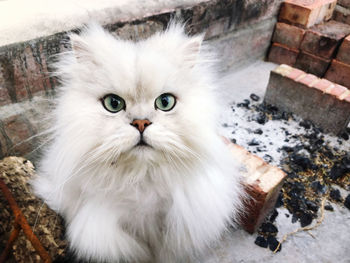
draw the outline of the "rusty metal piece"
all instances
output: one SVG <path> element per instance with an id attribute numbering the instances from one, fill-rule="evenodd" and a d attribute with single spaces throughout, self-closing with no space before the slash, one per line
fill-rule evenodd
<path id="1" fill-rule="evenodd" d="M 51 263 L 52 261 L 50 256 L 42 245 L 39 240 L 33 232 L 30 226 L 18 206 L 10 191 L 4 182 L 0 178 L 0 188 L 2 191 L 5 198 L 6 198 L 15 217 L 15 230 L 12 232 L 7 244 L 5 250 L 1 256 L 0 263 L 4 262 L 6 261 L 1 261 L 3 254 L 7 257 L 6 253 L 9 253 L 5 251 L 7 247 L 12 245 L 12 244 L 16 239 L 20 230 L 16 230 L 16 226 L 20 227 L 23 231 L 28 240 L 29 240 L 41 258 L 45 263 Z"/>

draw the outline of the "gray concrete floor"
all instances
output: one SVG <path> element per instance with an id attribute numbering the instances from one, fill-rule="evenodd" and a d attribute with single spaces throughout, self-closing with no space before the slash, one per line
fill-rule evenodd
<path id="1" fill-rule="evenodd" d="M 282 251 L 275 254 L 268 249 L 262 248 L 254 244 L 257 234 L 250 235 L 241 229 L 234 230 L 225 236 L 212 257 L 208 258 L 204 263 L 214 263 L 218 262 L 225 263 L 242 262 L 246 263 L 261 262 L 350 262 L 350 210 L 341 205 L 331 203 L 334 209 L 333 213 L 326 210 L 324 220 L 320 226 L 311 231 L 312 235 L 306 232 L 301 232 L 289 237 L 282 245 Z M 268 82 L 270 70 L 278 65 L 261 61 L 257 62 L 237 72 L 227 72 L 223 81 L 223 86 L 220 93 L 227 106 L 220 121 L 225 124 L 221 132 L 228 137 L 237 139 L 237 143 L 253 151 L 255 150 L 246 143 L 255 136 L 246 131 L 255 128 L 256 122 L 247 122 L 247 112 L 237 110 L 232 113 L 231 106 L 248 98 L 251 93 L 257 94 L 262 100 Z M 260 128 L 264 129 L 265 138 L 266 152 L 256 154 L 263 158 L 267 151 L 273 158 L 272 163 L 278 165 L 283 153 L 277 153 L 277 148 L 286 144 L 282 139 L 278 137 L 281 132 L 278 128 L 282 125 L 288 126 L 289 131 L 297 133 L 305 132 L 304 128 L 300 127 L 297 122 L 293 123 L 287 123 L 280 121 L 269 121 L 269 125 Z M 278 208 L 278 216 L 275 223 L 279 230 L 277 237 L 280 241 L 285 234 L 300 228 L 299 222 L 293 223 L 286 208 Z M 350 144 L 349 140 L 339 146 L 336 136 L 327 135 L 325 139 L 336 146 L 348 151 Z M 341 188 L 342 196 L 345 197 L 350 193 Z M 238 128 L 231 125 L 234 121 L 239 123 Z M 269 146 L 269 141 L 273 141 L 274 145 Z M 311 225 L 316 224 L 315 219 Z M 290 141 L 290 145 L 296 142 Z M 235 129 L 234 134 L 231 133 Z"/>

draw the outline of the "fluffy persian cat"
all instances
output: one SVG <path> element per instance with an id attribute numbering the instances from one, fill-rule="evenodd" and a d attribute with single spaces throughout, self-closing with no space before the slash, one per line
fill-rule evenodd
<path id="1" fill-rule="evenodd" d="M 62 83 L 53 115 L 54 123 L 52 142 L 39 165 L 38 178 L 33 181 L 34 190 L 48 205 L 63 216 L 67 225 L 67 237 L 71 248 L 79 258 L 95 261 L 112 262 L 200 262 L 201 255 L 210 249 L 232 223 L 239 211 L 242 190 L 240 184 L 239 170 L 222 139 L 217 133 L 218 103 L 215 99 L 216 78 L 212 67 L 208 66 L 211 59 L 202 44 L 203 36 L 186 36 L 182 25 L 173 22 L 165 32 L 158 33 L 145 40 L 134 42 L 122 40 L 114 37 L 97 24 L 90 24 L 79 34 L 70 35 L 72 51 L 62 54 L 56 69 Z"/>

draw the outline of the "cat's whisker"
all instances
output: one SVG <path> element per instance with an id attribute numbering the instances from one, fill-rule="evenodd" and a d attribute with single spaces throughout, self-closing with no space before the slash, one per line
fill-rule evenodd
<path id="1" fill-rule="evenodd" d="M 50 138 L 42 142 L 36 147 L 31 151 L 27 154 L 32 154 L 45 146 L 49 143 L 53 141 L 54 140 Z"/>
<path id="2" fill-rule="evenodd" d="M 179 158 L 179 156 L 175 151 L 171 150 L 170 149 L 170 153 L 168 149 L 168 151 L 163 151 L 163 156 L 170 161 L 169 163 L 177 169 L 183 168 L 187 169 L 188 165 L 181 159 L 183 158 Z M 179 167 L 180 163 L 182 164 L 182 167 Z M 175 157 L 176 159 L 176 160 L 174 159 Z"/>
<path id="3" fill-rule="evenodd" d="M 92 162 L 90 162 L 90 159 L 94 160 L 94 158 L 89 157 L 93 152 L 92 150 L 87 156 L 86 154 L 86 159 L 84 159 L 84 162 L 76 171 L 75 168 L 73 168 L 71 169 L 75 172 L 70 173 L 69 172 L 70 176 L 66 178 L 66 179 L 62 181 L 62 183 L 56 186 L 56 189 L 61 189 L 58 191 L 62 191 L 62 190 L 65 184 L 71 180 L 77 175 L 79 174 L 86 168 L 90 165 L 92 165 Z M 77 164 L 76 166 L 78 166 Z"/>
<path id="4" fill-rule="evenodd" d="M 20 146 L 25 143 L 32 141 L 32 140 L 42 136 L 50 134 L 52 132 L 49 130 L 45 131 L 43 131 L 34 135 L 31 136 L 21 141 L 20 142 L 13 145 L 11 147 L 9 150 L 10 151 L 14 149 L 19 146 Z M 51 139 L 47 139 L 49 140 L 46 140 L 42 143 L 41 143 L 36 147 L 27 154 L 30 154 L 36 151 L 40 148 L 45 145 L 49 142 L 51 141 Z"/>
<path id="5" fill-rule="evenodd" d="M 43 200 L 41 205 L 40 206 L 35 219 L 33 227 L 33 233 L 35 233 L 35 231 L 40 215 L 41 211 L 45 204 L 45 201 Z"/>
<path id="6" fill-rule="evenodd" d="M 88 167 L 93 165 L 91 160 L 91 163 L 90 160 L 91 158 L 94 162 L 94 158 L 93 158 L 88 155 L 91 155 L 92 157 L 93 151 L 91 151 L 86 157 L 84 164 L 83 164 L 68 177 L 60 184 L 57 187 L 58 191 L 57 192 L 60 200 L 60 204 L 63 197 L 62 193 L 64 188 L 65 183 L 66 184 L 76 176 L 79 174 L 84 174 L 84 169 L 88 168 Z M 80 194 L 76 204 L 76 208 L 77 208 L 81 200 L 81 198 L 83 190 Z M 90 178 L 91 178 L 95 175 L 92 172 Z M 51 198 L 51 194 L 49 194 L 48 199 Z"/>
<path id="7" fill-rule="evenodd" d="M 194 157 L 198 160 L 200 161 L 201 160 L 201 156 L 185 145 L 181 144 L 180 144 L 175 141 L 170 140 L 168 143 L 171 147 L 176 149 L 180 153 L 177 155 L 185 155 L 189 154 L 189 157 Z"/>

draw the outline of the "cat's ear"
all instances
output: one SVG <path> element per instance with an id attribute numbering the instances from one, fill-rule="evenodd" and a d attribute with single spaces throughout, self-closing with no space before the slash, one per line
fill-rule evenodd
<path id="1" fill-rule="evenodd" d="M 182 46 L 182 51 L 184 62 L 187 65 L 191 68 L 195 66 L 198 61 L 199 54 L 202 44 L 204 38 L 204 34 L 200 34 L 189 38 L 188 39 Z"/>
<path id="2" fill-rule="evenodd" d="M 77 34 L 71 34 L 70 37 L 70 41 L 73 53 L 78 62 L 85 62 L 89 61 L 93 63 L 96 63 L 93 58 L 92 53 L 88 44 L 84 39 L 84 38 L 80 36 Z"/>
<path id="3" fill-rule="evenodd" d="M 88 46 L 80 36 L 76 34 L 71 34 L 70 37 L 70 41 L 73 53 L 77 59 L 80 59 L 85 56 L 88 52 Z"/>

